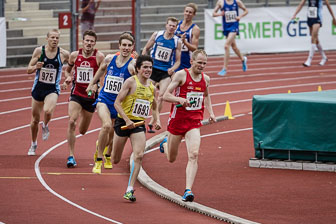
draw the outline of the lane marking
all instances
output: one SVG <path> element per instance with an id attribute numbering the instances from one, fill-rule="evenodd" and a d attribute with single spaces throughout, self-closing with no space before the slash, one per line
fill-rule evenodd
<path id="1" fill-rule="evenodd" d="M 43 187 L 55 196 L 69 204 L 83 211 L 103 219 L 110 222 L 118 224 L 122 223 L 112 219 L 111 219 L 99 214 L 85 208 L 73 202 L 54 191 L 44 180 L 41 174 L 39 165 L 43 158 L 44 158 L 51 152 L 60 146 L 68 142 L 67 141 L 66 139 L 50 148 L 39 157 L 36 161 L 34 167 L 36 175 Z M 89 134 L 93 132 L 100 130 L 98 129 L 93 129 L 95 130 L 88 131 L 87 134 Z M 76 138 L 83 136 L 84 135 L 77 135 Z"/>
<path id="2" fill-rule="evenodd" d="M 13 110 L 6 111 L 2 112 L 0 112 L 0 116 L 1 115 L 12 113 L 18 112 L 26 110 L 31 110 L 31 107 L 24 107 L 26 108 L 21 108 Z M 62 105 L 70 103 L 67 101 L 65 102 L 61 102 L 56 104 L 56 106 L 58 105 Z"/>
<path id="3" fill-rule="evenodd" d="M 30 99 L 33 97 L 31 96 L 26 96 L 22 97 L 12 98 L 4 99 L 0 100 L 0 103 L 11 101 L 19 100 L 28 99 L 28 98 Z M 61 95 L 70 94 L 70 92 L 62 92 L 58 95 Z"/>
<path id="4" fill-rule="evenodd" d="M 0 177 L 0 179 L 36 179 L 36 177 L 15 177 L 3 176 L 5 177 Z"/>
<path id="5" fill-rule="evenodd" d="M 97 174 L 90 172 L 92 173 L 76 173 L 60 172 L 62 173 L 58 172 L 46 172 L 42 174 L 51 175 L 97 175 Z M 102 173 L 99 175 L 115 176 L 129 175 L 129 173 Z"/>

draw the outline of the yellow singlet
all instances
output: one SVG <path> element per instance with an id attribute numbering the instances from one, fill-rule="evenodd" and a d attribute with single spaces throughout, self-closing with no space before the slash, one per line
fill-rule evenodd
<path id="1" fill-rule="evenodd" d="M 136 89 L 134 93 L 130 95 L 126 96 L 122 103 L 122 107 L 128 117 L 132 120 L 145 120 L 149 115 L 150 110 L 152 103 L 154 99 L 154 86 L 150 81 L 150 86 L 146 87 L 142 85 L 139 81 L 138 77 L 136 76 L 137 75 L 133 76 L 136 81 Z M 117 115 L 121 118 L 119 114 Z"/>

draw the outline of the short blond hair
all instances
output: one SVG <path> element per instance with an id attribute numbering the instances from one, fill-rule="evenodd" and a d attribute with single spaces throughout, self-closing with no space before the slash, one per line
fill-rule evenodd
<path id="1" fill-rule="evenodd" d="M 195 50 L 192 54 L 192 60 L 196 60 L 197 56 L 200 54 L 202 54 L 207 57 L 207 54 L 205 50 L 201 49 L 199 49 Z"/>
<path id="2" fill-rule="evenodd" d="M 54 29 L 49 30 L 47 34 L 47 37 L 49 37 L 50 33 L 54 32 L 59 34 L 57 35 L 60 35 L 60 33 L 59 29 L 54 28 Z"/>
<path id="3" fill-rule="evenodd" d="M 168 17 L 166 21 L 166 23 L 167 25 L 169 21 L 171 21 L 177 24 L 178 24 L 179 20 L 175 17 Z"/>
<path id="4" fill-rule="evenodd" d="M 189 3 L 185 6 L 186 7 L 184 8 L 189 7 L 194 9 L 194 15 L 195 15 L 198 9 L 198 6 L 194 3 Z"/>

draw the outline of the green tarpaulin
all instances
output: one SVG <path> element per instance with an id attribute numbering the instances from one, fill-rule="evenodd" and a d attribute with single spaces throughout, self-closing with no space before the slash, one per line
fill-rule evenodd
<path id="1" fill-rule="evenodd" d="M 327 91 L 283 94 L 257 95 L 253 97 L 252 107 L 253 117 L 253 124 L 254 146 L 256 150 L 256 155 L 260 157 L 260 149 L 274 150 L 271 154 L 279 154 L 279 157 L 286 157 L 288 150 L 307 152 L 309 155 L 313 152 L 319 152 L 336 153 L 336 89 Z M 283 150 L 285 154 L 280 155 Z"/>

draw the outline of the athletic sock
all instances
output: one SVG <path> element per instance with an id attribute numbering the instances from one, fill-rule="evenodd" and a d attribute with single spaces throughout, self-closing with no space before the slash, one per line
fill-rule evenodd
<path id="1" fill-rule="evenodd" d="M 37 141 L 34 141 L 34 143 L 33 141 L 31 145 L 33 146 L 37 146 Z"/>
<path id="2" fill-rule="evenodd" d="M 128 191 L 134 190 L 134 188 L 132 186 L 128 186 L 126 192 L 130 192 Z"/>
<path id="3" fill-rule="evenodd" d="M 102 161 L 102 158 L 97 158 L 96 161 Z"/>
<path id="4" fill-rule="evenodd" d="M 327 57 L 324 51 L 323 50 L 323 49 L 320 43 L 316 45 L 318 50 L 319 50 L 319 52 L 324 60 L 325 59 L 327 58 Z"/>
<path id="5" fill-rule="evenodd" d="M 310 47 L 309 55 L 305 63 L 303 63 L 307 66 L 310 66 L 311 64 L 311 62 L 313 58 L 316 48 L 316 44 L 311 44 L 311 49 Z"/>

